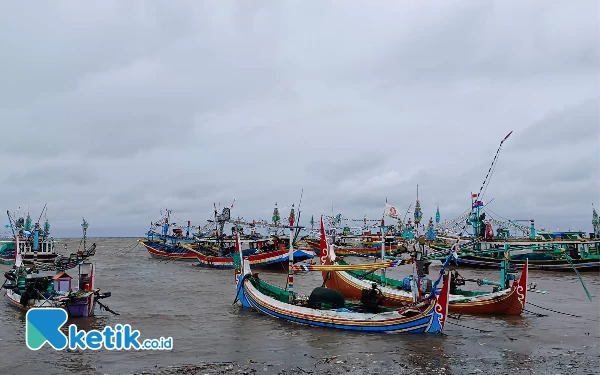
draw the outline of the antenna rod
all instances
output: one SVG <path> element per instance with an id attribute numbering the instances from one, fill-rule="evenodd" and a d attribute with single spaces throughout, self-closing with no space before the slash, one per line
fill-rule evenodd
<path id="1" fill-rule="evenodd" d="M 10 214 L 9 210 L 7 210 L 7 214 L 9 221 L 9 222 L 11 229 L 12 232 L 14 237 L 16 236 L 14 229 L 13 221 Z"/>
<path id="2" fill-rule="evenodd" d="M 298 217 L 297 222 L 299 227 L 301 212 L 300 207 L 301 209 L 301 205 L 303 194 L 303 189 L 302 187 L 301 194 L 301 195 L 298 208 Z M 301 229 L 298 227 L 296 230 L 293 241 L 296 242 L 296 240 L 299 234 Z"/>
<path id="3" fill-rule="evenodd" d="M 41 212 L 37 222 L 39 223 L 44 212 L 47 206 L 47 202 L 44 206 L 42 211 Z"/>
<path id="4" fill-rule="evenodd" d="M 503 139 L 500 143 L 495 156 L 483 182 L 483 183 L 477 196 L 477 200 L 481 200 L 482 198 L 482 192 L 487 185 L 489 184 L 489 180 L 491 179 L 491 175 L 493 172 L 493 170 L 497 161 L 501 148 L 503 144 L 508 138 L 512 133 L 514 131 L 510 131 Z"/>

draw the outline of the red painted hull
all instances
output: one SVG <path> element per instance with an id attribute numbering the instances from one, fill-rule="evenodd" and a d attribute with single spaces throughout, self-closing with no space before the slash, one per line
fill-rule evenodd
<path id="1" fill-rule="evenodd" d="M 342 256 L 381 256 L 381 245 L 375 247 L 335 247 L 335 254 Z M 386 252 L 394 251 L 398 250 L 398 245 L 386 245 L 385 248 Z M 315 253 L 319 253 L 319 243 L 314 241 L 306 241 L 314 247 Z"/>
<path id="2" fill-rule="evenodd" d="M 246 256 L 245 259 L 248 259 L 252 268 L 256 268 L 275 267 L 284 269 L 282 265 L 284 263 L 288 264 L 289 258 L 289 250 L 280 250 L 276 251 Z M 226 257 L 210 256 L 199 253 L 196 256 L 201 266 L 211 268 L 230 269 L 234 268 L 233 257 Z M 305 250 L 294 250 L 294 262 L 297 262 L 312 258 L 312 252 Z"/>
<path id="3" fill-rule="evenodd" d="M 148 252 L 153 258 L 166 259 L 178 260 L 191 261 L 195 261 L 197 257 L 195 253 L 170 253 L 161 251 L 150 246 L 142 242 L 139 243 L 142 243 Z"/>
<path id="4" fill-rule="evenodd" d="M 523 311 L 526 299 L 527 287 L 527 268 L 524 268 L 521 278 L 513 283 L 512 287 L 507 291 L 503 293 L 499 293 L 482 296 L 476 300 L 461 302 L 453 302 L 458 296 L 450 296 L 449 312 L 463 314 L 467 314 L 520 315 Z M 327 287 L 340 291 L 345 297 L 360 300 L 362 295 L 362 291 L 367 285 L 361 285 L 361 281 L 346 272 L 330 272 L 330 276 L 326 283 Z M 384 306 L 397 307 L 413 303 L 412 297 L 405 295 L 399 295 L 398 290 L 388 287 L 380 287 L 385 298 L 383 302 Z M 327 272 L 323 272 L 323 277 L 327 278 Z"/>

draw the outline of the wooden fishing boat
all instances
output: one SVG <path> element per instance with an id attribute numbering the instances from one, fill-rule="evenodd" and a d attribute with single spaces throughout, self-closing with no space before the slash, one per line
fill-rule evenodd
<path id="1" fill-rule="evenodd" d="M 55 250 L 55 241 L 50 235 L 50 224 L 46 218 L 42 228 L 39 223 L 33 223 L 29 213 L 25 219 L 22 217 L 14 220 L 9 211 L 7 211 L 9 222 L 9 226 L 13 233 L 13 239 L 9 241 L 4 241 L 0 242 L 0 263 L 10 265 L 14 264 L 16 244 L 14 237 L 19 235 L 20 243 L 19 241 L 20 252 L 23 263 L 30 264 L 34 262 L 45 263 L 52 263 L 56 259 L 58 255 Z M 44 207 L 43 214 L 46 207 Z"/>
<path id="2" fill-rule="evenodd" d="M 67 258 L 58 265 L 52 265 L 40 263 L 35 263 L 31 266 L 27 266 L 23 263 L 20 252 L 16 252 L 13 268 L 4 274 L 6 279 L 2 286 L 6 291 L 6 297 L 9 304 L 20 309 L 27 310 L 34 308 L 64 308 L 70 317 L 88 317 L 94 315 L 96 303 L 106 308 L 99 300 L 110 297 L 112 293 L 101 293 L 99 288 L 95 287 L 95 265 L 80 253 L 91 255 L 89 251 L 74 253 L 78 261 L 74 267 L 71 261 L 73 256 Z M 19 235 L 14 239 L 19 250 Z M 65 266 L 70 268 L 68 274 Z M 95 243 L 93 247 L 95 252 Z"/>
<path id="3" fill-rule="evenodd" d="M 571 272 L 575 269 L 580 272 L 598 272 L 600 268 L 600 239 L 587 239 L 579 238 L 563 239 L 555 237 L 552 241 L 548 239 L 526 240 L 488 241 L 472 240 L 461 245 L 461 255 L 457 261 L 461 267 L 496 269 L 502 268 L 504 256 L 504 245 L 510 249 L 509 260 L 517 268 L 522 269 L 527 261 L 530 270 L 556 271 Z M 444 247 L 439 251 L 448 251 Z"/>
<path id="4" fill-rule="evenodd" d="M 24 310 L 49 307 L 65 309 L 70 317 L 86 317 L 94 315 L 95 306 L 98 299 L 110 297 L 110 293 L 101 293 L 99 288 L 96 288 L 94 279 L 95 273 L 94 263 L 89 262 L 82 262 L 77 267 L 76 275 L 71 276 L 72 272 L 41 271 L 26 267 L 18 267 L 4 274 L 7 280 L 3 286 L 6 290 L 6 298 L 11 305 Z"/>
<path id="5" fill-rule="evenodd" d="M 375 257 L 381 255 L 381 243 L 378 244 L 378 248 L 374 243 L 367 246 L 358 247 L 346 246 L 336 246 L 336 253 L 341 256 Z M 319 253 L 319 240 L 311 239 L 306 239 L 307 243 L 312 246 L 314 252 L 318 255 Z M 398 244 L 384 246 L 387 254 L 396 253 L 399 249 Z"/>
<path id="6" fill-rule="evenodd" d="M 180 242 L 168 243 L 165 241 L 145 239 L 145 241 L 141 239 L 137 241 L 144 246 L 152 258 L 179 260 L 196 261 L 196 254 L 183 247 Z"/>
<path id="7" fill-rule="evenodd" d="M 500 283 L 493 292 L 473 292 L 460 290 L 455 286 L 462 280 L 457 272 L 450 278 L 449 311 L 464 314 L 520 315 L 523 311 L 527 292 L 527 261 L 519 280 L 513 282 L 512 287 L 507 287 L 508 279 L 514 279 L 508 272 L 509 263 L 505 261 Z M 384 285 L 379 287 L 383 296 L 382 302 L 384 306 L 403 306 L 413 303 L 415 295 L 428 292 L 427 279 L 423 274 L 412 283 L 410 278 L 401 281 L 361 270 L 353 270 L 349 271 L 333 271 L 322 272 L 326 287 L 338 290 L 347 298 L 359 299 L 364 298 L 364 290 L 369 289 L 374 282 Z M 347 263 L 337 260 L 333 246 L 328 249 L 324 235 L 321 241 L 321 262 L 326 265 L 331 264 L 346 265 Z M 491 284 L 486 280 L 480 280 L 481 284 Z M 447 257 L 445 265 L 449 264 L 450 256 Z"/>
<path id="8" fill-rule="evenodd" d="M 449 297 L 449 311 L 464 314 L 520 315 L 523 311 L 527 292 L 527 267 L 525 267 L 518 281 L 513 282 L 512 287 L 492 292 L 477 292 L 462 290 L 453 287 L 454 277 L 451 277 L 451 293 Z M 373 282 L 381 282 L 381 275 L 367 274 L 363 271 L 348 271 L 346 272 L 331 272 L 326 282 L 327 287 L 339 290 L 346 298 L 361 298 L 362 290 L 371 286 Z M 413 295 L 406 282 L 385 277 L 386 286 L 379 287 L 384 296 L 383 305 L 388 306 L 401 306 L 412 303 Z M 336 262 L 336 264 L 347 264 L 344 262 Z"/>
<path id="9" fill-rule="evenodd" d="M 523 259 L 510 259 L 511 263 L 517 268 L 522 269 L 528 264 L 529 270 L 573 272 L 574 268 L 581 272 L 598 272 L 600 269 L 600 259 L 597 255 L 584 258 L 572 259 L 570 263 L 564 256 L 562 259 L 550 259 L 546 260 L 532 259 L 531 260 L 526 257 Z M 465 253 L 459 257 L 458 262 L 459 266 L 477 268 L 498 269 L 502 267 L 502 260 L 488 256 L 480 256 L 473 253 Z"/>
<path id="10" fill-rule="evenodd" d="M 195 261 L 197 255 L 180 245 L 182 244 L 194 244 L 196 241 L 189 231 L 192 229 L 190 221 L 187 221 L 187 226 L 178 226 L 170 220 L 171 210 L 166 209 L 163 217 L 158 221 L 151 224 L 151 228 L 146 234 L 146 239 L 141 239 L 137 241 L 144 246 L 152 258 L 165 259 Z M 185 235 L 183 232 L 184 228 L 186 231 Z"/>
<path id="11" fill-rule="evenodd" d="M 236 298 L 245 307 L 252 308 L 263 314 L 293 322 L 314 326 L 371 332 L 432 333 L 442 333 L 447 315 L 449 285 L 445 283 L 439 296 L 424 301 L 409 308 L 398 310 L 382 309 L 378 312 L 368 312 L 370 309 L 360 305 L 346 303 L 342 295 L 328 288 L 316 288 L 309 298 L 289 290 L 283 289 L 267 283 L 260 279 L 251 270 L 250 262 L 240 254 L 238 259 L 241 259 L 239 273 L 236 269 Z M 290 265 L 290 284 L 292 272 Z"/>
<path id="12" fill-rule="evenodd" d="M 285 267 L 289 260 L 289 249 L 281 249 L 279 250 L 248 253 L 244 254 L 250 263 L 255 268 L 278 268 Z M 190 251 L 194 252 L 201 267 L 224 269 L 234 269 L 234 262 L 233 253 L 229 256 L 225 256 L 209 255 L 198 250 L 193 249 L 187 245 L 181 245 L 186 247 Z M 313 258 L 315 256 L 311 250 L 297 249 L 294 252 L 294 262 L 299 262 Z"/>

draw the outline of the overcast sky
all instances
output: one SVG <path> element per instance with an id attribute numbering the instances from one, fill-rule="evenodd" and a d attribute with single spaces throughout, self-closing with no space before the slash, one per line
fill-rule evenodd
<path id="1" fill-rule="evenodd" d="M 488 208 L 505 219 L 536 219 L 538 228 L 591 230 L 592 202 L 600 209 L 600 3 L 596 1 L 443 1 L 432 4 L 421 1 L 175 1 L 103 1 L 93 2 L 39 1 L 35 5 L 4 1 L 0 13 L 0 159 L 2 163 L 0 205 L 3 210 L 29 209 L 36 218 L 46 202 L 54 236 L 79 235 L 82 215 L 90 222 L 89 236 L 141 236 L 167 204 L 180 219 L 204 225 L 215 202 L 227 207 L 236 198 L 233 214 L 249 219 L 269 219 L 276 201 L 284 218 L 304 188 L 302 222 L 334 211 L 351 218 L 380 218 L 386 199 L 403 211 L 415 203 L 417 183 L 425 221 L 440 207 L 442 221 L 457 216 L 470 207 L 470 192 L 478 192 L 501 140 L 511 130 L 515 131 L 505 143 L 483 201 L 494 200 Z"/>

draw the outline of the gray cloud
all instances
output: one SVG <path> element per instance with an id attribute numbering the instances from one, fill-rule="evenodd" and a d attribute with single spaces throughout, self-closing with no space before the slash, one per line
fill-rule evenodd
<path id="1" fill-rule="evenodd" d="M 484 198 L 496 214 L 513 219 L 535 217 L 540 226 L 591 229 L 591 202 L 600 205 L 600 93 L 599 2 L 446 2 L 433 8 L 417 2 L 392 2 L 366 8 L 362 2 L 338 1 L 294 4 L 281 2 L 239 2 L 155 4 L 106 1 L 96 4 L 38 3 L 35 9 L 17 3 L 4 5 L 0 17 L 0 45 L 4 46 L 0 69 L 0 120 L 3 143 L 0 153 L 4 166 L 0 207 L 13 210 L 20 205 L 38 213 L 47 201 L 55 234 L 77 234 L 81 215 L 91 222 L 90 234 L 140 235 L 167 204 L 180 219 L 203 225 L 215 202 L 228 207 L 235 197 L 234 216 L 269 219 L 275 201 L 285 216 L 304 188 L 303 219 L 339 211 L 350 217 L 380 217 L 386 199 L 404 211 L 415 202 L 417 183 L 425 218 L 433 216 L 438 203 L 444 220 L 459 215 L 470 206 L 470 192 L 478 192 L 500 140 L 512 129 L 515 133 L 506 141 Z"/>

